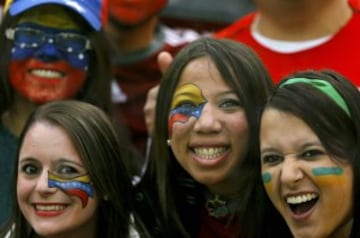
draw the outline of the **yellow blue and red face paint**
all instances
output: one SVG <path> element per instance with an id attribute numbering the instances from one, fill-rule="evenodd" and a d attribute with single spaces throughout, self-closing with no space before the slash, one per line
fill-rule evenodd
<path id="1" fill-rule="evenodd" d="M 168 125 L 169 135 L 171 138 L 172 132 L 173 124 L 177 122 L 186 123 L 190 117 L 195 117 L 196 119 L 200 118 L 204 106 L 207 101 L 202 94 L 200 89 L 197 85 L 193 84 L 185 84 L 176 89 L 172 102 L 170 112 Z"/>
<path id="2" fill-rule="evenodd" d="M 24 61 L 31 59 L 37 59 L 41 62 L 48 64 L 50 63 L 65 62 L 75 69 L 79 70 L 79 73 L 85 75 L 87 69 L 90 61 L 90 56 L 88 51 L 76 52 L 72 52 L 63 50 L 62 42 L 57 42 L 54 40 L 57 34 L 66 32 L 70 33 L 74 33 L 82 35 L 80 31 L 76 30 L 68 30 L 53 28 L 48 27 L 29 22 L 25 22 L 17 25 L 17 28 L 25 28 L 32 29 L 38 32 L 43 32 L 43 37 L 47 39 L 39 45 L 38 40 L 34 41 L 31 35 L 20 35 L 14 40 L 13 47 L 11 53 L 11 61 L 20 65 L 22 65 Z M 72 48 L 76 49 L 78 42 L 74 41 L 74 45 L 68 45 L 68 48 Z M 24 47 L 25 45 L 29 45 L 32 44 L 37 44 L 37 46 L 28 47 Z M 67 44 L 71 43 L 71 41 L 66 41 Z"/>
<path id="3" fill-rule="evenodd" d="M 94 197 L 94 189 L 89 176 L 88 175 L 84 175 L 71 178 L 62 178 L 50 172 L 48 172 L 48 187 L 51 188 L 55 187 L 58 188 L 62 190 L 67 194 L 71 196 L 76 196 L 80 198 L 83 208 L 87 205 L 89 197 Z"/>

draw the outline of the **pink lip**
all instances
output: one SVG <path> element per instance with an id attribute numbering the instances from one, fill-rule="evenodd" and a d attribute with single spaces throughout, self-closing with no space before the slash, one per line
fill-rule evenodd
<path id="1" fill-rule="evenodd" d="M 58 216 L 64 213 L 65 210 L 68 205 L 64 204 L 56 203 L 34 203 L 33 206 L 36 215 L 42 217 L 51 217 Z M 37 205 L 46 206 L 63 206 L 65 207 L 61 210 L 37 210 L 36 207 Z"/>
<path id="2" fill-rule="evenodd" d="M 52 217 L 61 215 L 64 212 L 62 211 L 39 211 L 35 210 L 35 214 L 38 216 L 43 217 Z"/>

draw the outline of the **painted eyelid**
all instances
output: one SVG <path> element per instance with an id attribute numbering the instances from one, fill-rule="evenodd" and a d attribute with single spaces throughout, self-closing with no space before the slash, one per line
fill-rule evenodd
<path id="1" fill-rule="evenodd" d="M 173 98 L 171 106 L 171 110 L 179 106 L 178 105 L 185 103 L 190 103 L 194 105 L 198 105 L 205 101 L 203 100 L 196 95 L 188 94 L 181 94 L 183 95 L 178 95 Z"/>
<path id="2" fill-rule="evenodd" d="M 181 101 L 176 104 L 175 104 L 173 109 L 186 106 L 188 107 L 189 106 L 195 107 L 197 106 L 193 101 L 185 100 L 187 101 L 183 100 L 185 101 Z"/>

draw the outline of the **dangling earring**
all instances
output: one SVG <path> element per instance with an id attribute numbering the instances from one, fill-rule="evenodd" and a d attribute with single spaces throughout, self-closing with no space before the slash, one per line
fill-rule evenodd
<path id="1" fill-rule="evenodd" d="M 169 139 L 166 140 L 168 146 L 171 146 L 171 140 Z"/>

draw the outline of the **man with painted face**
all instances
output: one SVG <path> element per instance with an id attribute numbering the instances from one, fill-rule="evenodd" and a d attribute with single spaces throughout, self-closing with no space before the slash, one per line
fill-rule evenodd
<path id="1" fill-rule="evenodd" d="M 130 135 L 134 144 L 142 155 L 142 158 L 145 154 L 148 135 L 143 112 L 143 108 L 148 90 L 159 83 L 161 75 L 157 62 L 157 56 L 160 51 L 168 51 L 174 54 L 185 44 L 199 37 L 199 33 L 189 29 L 181 30 L 172 29 L 160 23 L 159 18 L 159 14 L 169 1 L 165 0 L 142 0 L 136 1 L 114 0 L 109 0 L 109 22 L 106 28 L 106 31 L 112 41 L 112 45 L 115 53 L 113 57 L 113 71 L 114 75 L 113 90 L 113 101 L 115 109 L 115 119 L 124 123 L 128 127 Z M 142 166 L 138 164 L 136 167 Z"/>
<path id="2" fill-rule="evenodd" d="M 4 16 L 0 29 L 0 44 L 3 50 L 0 56 L 0 94 L 0 112 L 1 116 L 0 127 L 0 224 L 7 218 L 10 205 L 9 196 L 9 183 L 13 170 L 12 166 L 18 141 L 18 137 L 30 112 L 39 105 L 52 101 L 68 99 L 75 99 L 89 102 L 109 112 L 110 108 L 110 59 L 107 47 L 106 38 L 102 30 L 104 24 L 106 20 L 107 6 L 103 0 L 38 0 L 34 1 L 24 0 L 8 0 L 4 8 Z"/>

